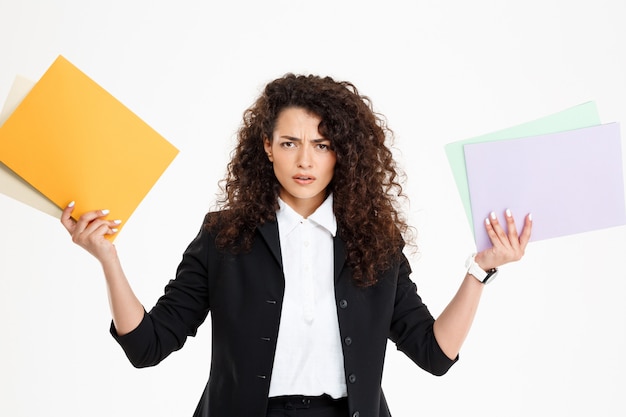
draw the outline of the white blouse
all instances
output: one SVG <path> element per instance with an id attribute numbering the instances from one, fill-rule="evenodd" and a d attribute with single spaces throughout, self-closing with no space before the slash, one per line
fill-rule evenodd
<path id="1" fill-rule="evenodd" d="M 336 221 L 333 211 L 333 199 L 331 194 L 315 212 L 305 219 L 280 199 L 277 217 L 285 283 L 285 289 L 279 330 L 269 394 L 270 397 L 285 395 L 299 395 L 316 396 L 327 394 L 334 398 L 346 397 L 347 393 L 334 290 L 333 251 L 333 238 L 336 233 Z"/>

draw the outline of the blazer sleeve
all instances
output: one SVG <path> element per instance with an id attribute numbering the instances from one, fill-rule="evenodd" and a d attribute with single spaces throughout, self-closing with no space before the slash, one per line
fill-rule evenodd
<path id="1" fill-rule="evenodd" d="M 403 255 L 399 270 L 394 310 L 390 330 L 390 338 L 396 345 L 398 349 L 404 353 L 421 368 L 435 375 L 440 376 L 446 373 L 453 364 L 458 360 L 458 356 L 454 359 L 449 359 L 441 349 L 434 336 L 433 325 L 435 320 L 418 294 L 416 285 L 409 277 L 411 270 L 407 260 Z"/>
<path id="2" fill-rule="evenodd" d="M 204 322 L 210 309 L 208 276 L 210 247 L 213 242 L 209 233 L 203 225 L 199 233 L 187 248 L 177 269 L 176 278 L 167 285 L 164 292 L 150 312 L 144 312 L 144 316 L 137 328 L 125 335 L 119 337 L 112 322 L 110 331 L 115 340 L 120 344 L 131 363 L 136 367 L 144 367 L 156 365 L 172 352 L 182 348 L 188 336 L 195 336 L 198 327 Z"/>

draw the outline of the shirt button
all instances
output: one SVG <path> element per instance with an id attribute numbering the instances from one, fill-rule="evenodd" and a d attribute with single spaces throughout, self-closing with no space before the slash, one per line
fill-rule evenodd
<path id="1" fill-rule="evenodd" d="M 340 308 L 344 309 L 347 308 L 348 304 L 347 300 L 343 299 L 339 301 L 339 304 Z"/>
<path id="2" fill-rule="evenodd" d="M 346 337 L 344 340 L 345 344 L 349 346 L 352 344 L 352 340 L 351 337 Z"/>
<path id="3" fill-rule="evenodd" d="M 355 411 L 352 415 L 352 417 L 359 417 L 360 415 L 359 411 Z"/>
<path id="4" fill-rule="evenodd" d="M 348 381 L 351 383 L 355 383 L 357 379 L 355 374 L 350 374 L 348 377 Z"/>

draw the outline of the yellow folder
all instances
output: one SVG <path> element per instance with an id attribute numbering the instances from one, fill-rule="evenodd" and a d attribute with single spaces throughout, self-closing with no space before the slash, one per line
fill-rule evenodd
<path id="1" fill-rule="evenodd" d="M 0 161 L 0 193 L 19 201 L 52 216 L 58 219 L 61 215 L 61 209 L 55 204 L 7 167 Z M 0 126 L 4 123 L 36 83 L 18 75 L 15 79 L 0 114 Z"/>
<path id="2" fill-rule="evenodd" d="M 0 128 L 0 161 L 62 209 L 72 200 L 76 200 L 75 219 L 88 210 L 110 209 L 109 219 L 122 219 L 124 224 L 178 153 L 177 149 L 120 102 L 60 55 Z"/>

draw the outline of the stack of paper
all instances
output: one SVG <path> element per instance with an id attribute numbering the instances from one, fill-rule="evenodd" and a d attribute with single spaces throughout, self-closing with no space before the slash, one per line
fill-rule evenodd
<path id="1" fill-rule="evenodd" d="M 131 111 L 63 57 L 59 56 L 36 84 L 17 78 L 0 118 L 0 192 L 56 217 L 60 216 L 61 209 L 71 201 L 76 201 L 75 218 L 90 210 L 110 209 L 110 218 L 123 220 L 123 225 L 177 154 L 178 150 Z"/>
<path id="2" fill-rule="evenodd" d="M 541 119 L 490 134 L 448 144 L 445 149 L 479 251 L 489 248 L 491 244 L 484 227 L 484 220 L 494 210 L 500 217 L 508 207 L 514 215 L 518 232 L 522 227 L 525 214 L 533 214 L 533 230 L 531 240 L 541 240 L 626 224 L 626 212 L 624 198 L 624 182 L 620 133 L 618 123 L 601 125 L 595 103 L 589 102 Z"/>

